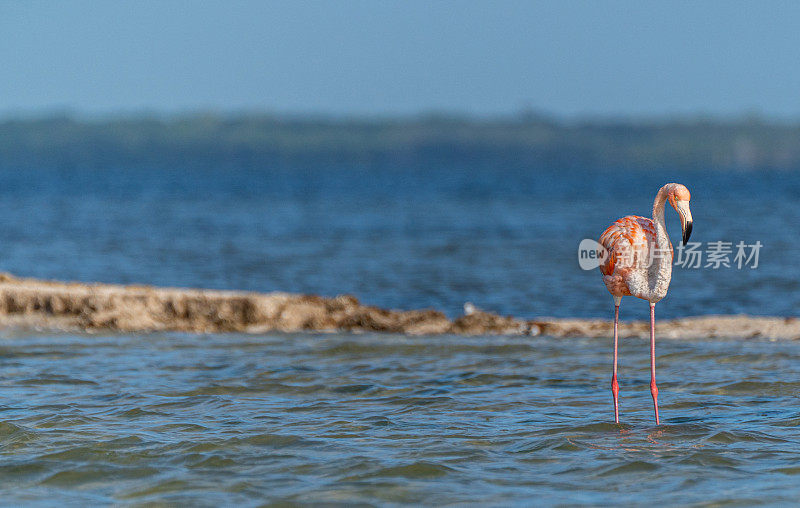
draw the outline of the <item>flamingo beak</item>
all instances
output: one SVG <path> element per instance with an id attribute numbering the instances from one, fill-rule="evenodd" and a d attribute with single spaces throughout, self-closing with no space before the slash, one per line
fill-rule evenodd
<path id="1" fill-rule="evenodd" d="M 688 242 L 692 232 L 692 216 L 689 207 L 688 201 L 678 201 L 676 204 L 676 208 L 680 216 L 682 225 L 682 238 L 684 247 Z"/>
<path id="2" fill-rule="evenodd" d="M 684 247 L 688 242 L 692 232 L 692 222 L 691 220 L 689 221 L 685 221 L 684 220 L 682 229 L 683 231 L 683 235 L 682 238 Z"/>

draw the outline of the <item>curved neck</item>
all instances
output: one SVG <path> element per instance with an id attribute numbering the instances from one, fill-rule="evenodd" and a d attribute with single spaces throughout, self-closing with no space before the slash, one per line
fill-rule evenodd
<path id="1" fill-rule="evenodd" d="M 653 220 L 656 230 L 658 243 L 664 246 L 669 245 L 669 238 L 666 230 L 665 219 L 665 205 L 667 201 L 667 191 L 666 187 L 662 187 L 657 194 L 653 206 Z"/>

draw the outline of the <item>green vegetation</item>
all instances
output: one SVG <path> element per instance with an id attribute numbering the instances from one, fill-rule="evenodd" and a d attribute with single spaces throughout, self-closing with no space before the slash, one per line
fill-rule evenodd
<path id="1" fill-rule="evenodd" d="M 91 167 L 104 168 L 126 166 L 251 167 L 298 166 L 336 164 L 384 165 L 426 167 L 438 164 L 467 164 L 494 167 L 580 167 L 615 168 L 687 167 L 717 169 L 800 168 L 800 124 L 775 123 L 754 119 L 724 121 L 712 120 L 619 121 L 605 120 L 565 122 L 535 115 L 496 119 L 480 119 L 434 116 L 400 119 L 342 119 L 278 117 L 266 115 L 196 115 L 166 118 L 144 117 L 91 120 L 81 120 L 65 117 L 0 121 L 0 165 L 4 167 Z"/>

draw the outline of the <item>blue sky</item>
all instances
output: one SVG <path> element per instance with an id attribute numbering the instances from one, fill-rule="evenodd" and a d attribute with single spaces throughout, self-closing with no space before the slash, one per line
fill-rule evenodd
<path id="1" fill-rule="evenodd" d="M 492 115 L 534 109 L 565 116 L 598 115 L 650 116 L 707 114 L 725 116 L 755 113 L 786 118 L 800 117 L 800 2 L 676 1 L 414 1 L 347 0 L 335 1 L 94 1 L 0 1 L 0 113 L 27 114 L 62 109 L 89 114 L 140 111 L 171 112 L 200 109 L 227 110 L 253 109 L 292 113 L 384 115 L 439 111 Z"/>

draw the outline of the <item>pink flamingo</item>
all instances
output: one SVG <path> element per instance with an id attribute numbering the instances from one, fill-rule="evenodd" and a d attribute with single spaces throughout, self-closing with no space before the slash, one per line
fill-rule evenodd
<path id="1" fill-rule="evenodd" d="M 659 190 L 654 201 L 652 219 L 638 216 L 626 216 L 616 221 L 604 231 L 599 240 L 605 251 L 599 253 L 604 283 L 614 299 L 614 348 L 612 386 L 614 405 L 615 423 L 619 423 L 617 368 L 619 308 L 622 296 L 633 296 L 650 302 L 650 357 L 651 379 L 650 388 L 654 404 L 656 424 L 660 424 L 657 399 L 658 393 L 655 375 L 655 304 L 666 296 L 671 279 L 672 265 L 672 246 L 666 229 L 664 217 L 666 200 L 680 215 L 682 226 L 682 238 L 684 246 L 688 241 L 692 231 L 692 218 L 689 206 L 690 192 L 684 185 L 669 182 Z"/>

